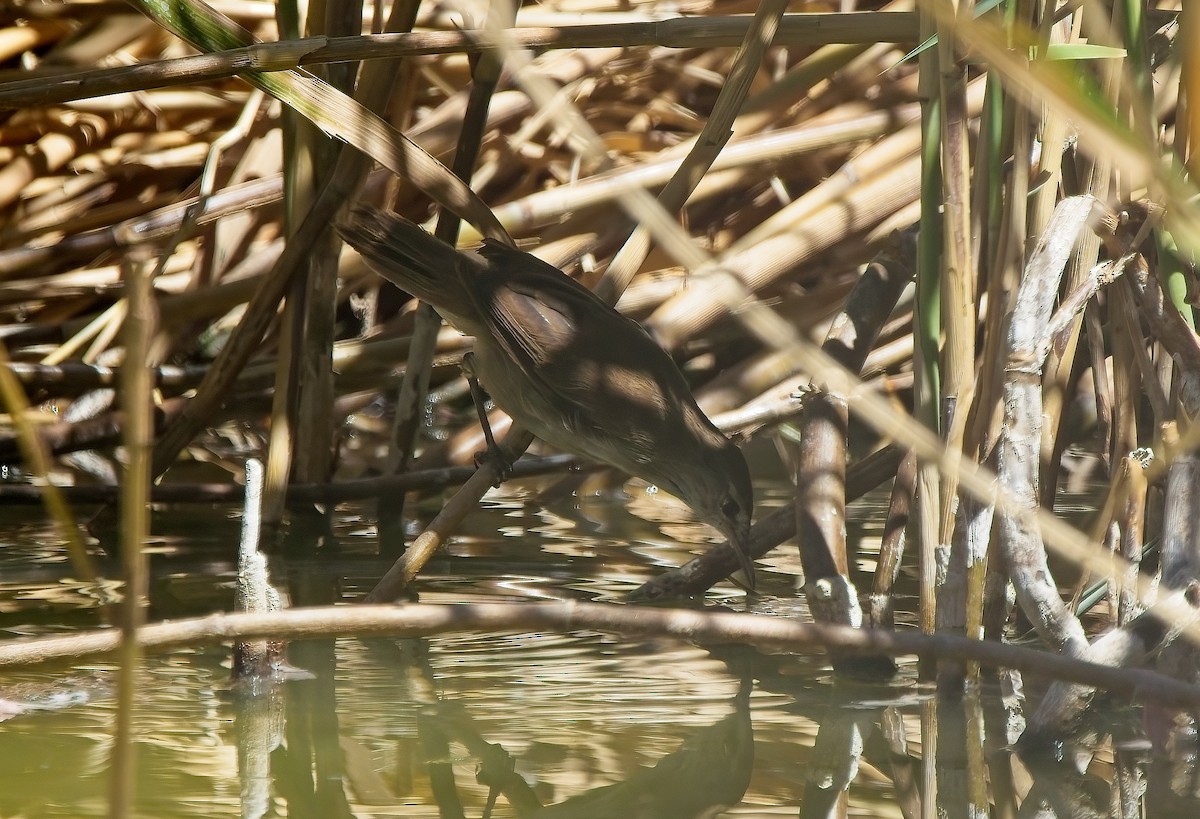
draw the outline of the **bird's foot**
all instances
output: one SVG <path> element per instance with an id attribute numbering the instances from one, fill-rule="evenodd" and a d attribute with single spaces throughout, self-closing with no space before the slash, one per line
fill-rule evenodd
<path id="1" fill-rule="evenodd" d="M 506 480 L 512 476 L 514 461 L 509 452 L 492 439 L 487 448 L 474 454 L 474 463 L 477 468 L 483 468 L 489 465 L 493 468 L 496 474 L 496 479 L 492 486 L 498 487 Z"/>

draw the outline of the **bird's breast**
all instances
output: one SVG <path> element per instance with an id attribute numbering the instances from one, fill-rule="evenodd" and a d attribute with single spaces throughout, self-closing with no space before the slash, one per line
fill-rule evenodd
<path id="1" fill-rule="evenodd" d="M 615 466 L 633 474 L 642 474 L 644 470 L 640 450 L 628 441 L 616 441 L 596 420 L 583 418 L 574 403 L 558 396 L 538 378 L 526 372 L 495 343 L 476 338 L 475 347 L 475 367 L 481 382 L 500 408 L 540 439 L 559 449 Z"/>

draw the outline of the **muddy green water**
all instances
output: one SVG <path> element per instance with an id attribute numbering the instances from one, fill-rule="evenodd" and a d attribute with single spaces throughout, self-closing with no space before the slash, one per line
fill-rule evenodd
<path id="1" fill-rule="evenodd" d="M 484 634 L 413 640 L 342 640 L 291 644 L 290 661 L 315 675 L 250 698 L 230 691 L 228 646 L 150 656 L 144 664 L 137 717 L 140 817 L 607 817 L 1017 815 L 1200 816 L 1193 756 L 1152 752 L 1140 733 L 1138 710 L 1120 704 L 1097 710 L 1101 728 L 1093 745 L 1052 760 L 1025 762 L 1009 750 L 1015 720 L 1033 709 L 993 682 L 963 702 L 939 702 L 917 682 L 910 661 L 889 685 L 834 683 L 824 657 L 771 655 L 737 647 L 708 648 L 674 640 L 631 641 L 588 632 L 568 634 Z M 562 498 L 546 507 L 518 491 L 497 492 L 416 585 L 420 600 L 430 602 L 515 602 L 554 599 L 614 601 L 662 568 L 681 564 L 703 546 L 703 534 L 660 500 L 633 489 L 633 500 L 618 494 Z M 29 709 L 0 722 L 0 817 L 105 816 L 108 760 L 115 714 L 109 664 L 0 672 L 0 696 Z M 0 508 L 0 637 L 9 638 L 95 626 L 95 604 L 71 578 L 59 538 L 34 509 Z M 238 509 L 173 509 L 156 512 L 151 569 L 152 617 L 179 617 L 231 606 Z M 340 509 L 330 539 L 317 553 L 285 560 L 283 584 L 310 601 L 352 601 L 366 592 L 391 562 L 379 556 L 369 508 Z M 760 563 L 760 592 L 750 599 L 729 584 L 713 589 L 703 603 L 782 617 L 807 616 L 795 590 L 800 566 L 794 545 L 785 545 Z M 868 504 L 856 510 L 852 539 L 869 565 L 880 509 Z"/>

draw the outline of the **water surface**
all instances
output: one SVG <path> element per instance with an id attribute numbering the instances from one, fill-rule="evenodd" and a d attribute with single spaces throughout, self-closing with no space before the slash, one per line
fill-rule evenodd
<path id="1" fill-rule="evenodd" d="M 228 646 L 152 655 L 144 664 L 138 715 L 139 813 L 151 817 L 295 816 L 319 817 L 493 817 L 914 816 L 940 809 L 947 817 L 1069 804 L 1095 815 L 1193 815 L 1198 804 L 1169 755 L 1153 755 L 1140 733 L 1138 711 L 1119 705 L 1096 710 L 1102 726 L 1091 747 L 1032 764 L 1009 750 L 1022 714 L 1033 710 L 997 681 L 963 701 L 937 702 L 907 661 L 887 685 L 834 682 L 825 657 L 761 653 L 745 647 L 704 647 L 673 639 L 631 640 L 594 632 L 455 635 L 418 640 L 339 640 L 292 643 L 288 659 L 314 676 L 253 697 L 230 689 Z M 522 490 L 496 492 L 416 584 L 423 602 L 616 601 L 644 580 L 705 548 L 705 536 L 676 505 L 631 486 L 632 500 L 619 493 L 561 497 L 546 507 Z M 106 772 L 115 709 L 109 664 L 0 672 L 1 694 L 29 709 L 0 723 L 0 816 L 105 816 Z M 55 531 L 25 508 L 0 511 L 0 630 L 5 638 L 95 626 L 95 602 L 74 580 Z M 151 560 L 153 617 L 182 617 L 231 606 L 238 510 L 175 508 L 156 512 Z M 310 602 L 352 601 L 364 595 L 391 562 L 378 555 L 370 508 L 340 509 L 330 539 L 314 552 L 281 560 L 279 581 Z M 702 604 L 776 616 L 807 617 L 795 588 L 800 574 L 795 545 L 785 545 L 760 563 L 760 591 L 750 598 L 728 583 L 713 589 Z M 877 499 L 858 508 L 852 538 L 870 553 L 880 516 Z"/>

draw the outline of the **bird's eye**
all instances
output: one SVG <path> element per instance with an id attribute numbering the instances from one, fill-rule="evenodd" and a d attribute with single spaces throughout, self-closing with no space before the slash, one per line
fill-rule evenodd
<path id="1" fill-rule="evenodd" d="M 721 508 L 722 514 L 728 518 L 732 518 L 736 516 L 740 510 L 738 503 L 732 499 L 726 499 L 723 503 Z"/>

